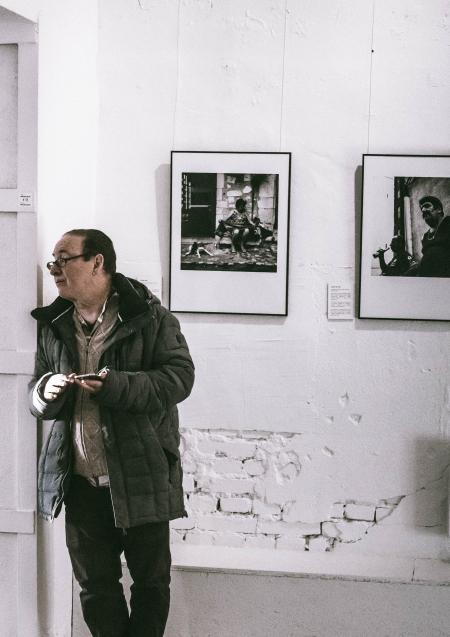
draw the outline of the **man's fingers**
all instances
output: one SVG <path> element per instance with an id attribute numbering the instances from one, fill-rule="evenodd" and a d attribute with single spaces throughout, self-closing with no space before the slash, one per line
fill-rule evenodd
<path id="1" fill-rule="evenodd" d="M 96 393 L 102 388 L 102 381 L 95 381 L 79 380 L 75 378 L 76 374 L 72 373 L 68 375 L 56 374 L 50 378 L 48 382 L 44 393 L 46 398 L 53 400 L 63 393 L 71 385 L 75 384 L 75 383 L 84 389 L 89 393 Z"/>
<path id="2" fill-rule="evenodd" d="M 63 381 L 58 381 L 51 383 L 51 387 L 52 387 L 55 389 L 61 390 L 66 388 L 68 384 L 67 382 Z"/>
<path id="3" fill-rule="evenodd" d="M 101 389 L 103 385 L 102 381 L 96 380 L 83 380 L 75 379 L 75 383 L 84 389 L 89 393 L 97 393 Z"/>
<path id="4" fill-rule="evenodd" d="M 52 385 L 56 387 L 59 387 L 64 388 L 68 386 L 66 385 L 73 384 L 74 380 L 75 373 L 73 373 L 67 376 L 65 375 L 56 375 L 54 379 L 52 381 Z"/>
<path id="5" fill-rule="evenodd" d="M 66 390 L 68 386 L 73 384 L 73 374 L 68 375 L 62 374 L 55 374 L 49 378 L 45 387 L 44 394 L 44 398 L 48 400 L 54 400 Z"/>

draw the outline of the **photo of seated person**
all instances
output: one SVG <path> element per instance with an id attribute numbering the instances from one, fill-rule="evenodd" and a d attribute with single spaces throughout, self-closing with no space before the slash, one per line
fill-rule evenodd
<path id="1" fill-rule="evenodd" d="M 231 236 L 231 252 L 236 254 L 236 251 L 242 252 L 246 252 L 245 244 L 249 236 L 250 232 L 254 227 L 254 223 L 250 219 L 245 211 L 246 207 L 246 201 L 240 197 L 235 204 L 235 209 L 227 219 L 220 221 L 215 231 L 215 244 L 217 248 L 224 234 Z"/>

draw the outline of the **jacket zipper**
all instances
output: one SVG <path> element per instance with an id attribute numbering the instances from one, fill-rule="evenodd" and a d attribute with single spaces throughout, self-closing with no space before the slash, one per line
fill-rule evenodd
<path id="1" fill-rule="evenodd" d="M 114 520 L 115 526 L 122 530 L 122 534 L 126 536 L 127 532 L 125 528 L 118 526 L 118 523 L 111 486 L 111 473 L 108 464 L 108 456 L 102 430 L 101 433 L 105 450 L 105 458 L 106 466 L 109 478 L 109 487 L 111 498 L 111 502 Z M 100 421 L 104 426 L 105 420 L 105 416 L 101 407 L 100 408 L 99 412 L 100 416 Z M 89 349 L 89 344 L 86 350 L 85 373 L 87 370 L 87 353 Z M 98 362 L 100 366 L 100 364 L 104 355 L 106 350 L 105 349 L 102 353 Z M 108 371 L 108 366 L 106 365 L 101 369 L 97 373 L 104 371 Z M 119 321 L 122 322 L 122 320 L 119 315 Z M 89 342 L 90 345 L 90 339 Z"/>
<path id="2" fill-rule="evenodd" d="M 80 434 L 82 447 L 85 459 L 88 464 L 89 461 L 85 444 L 84 437 L 83 411 L 85 392 L 81 388 L 80 405 L 80 430 L 81 428 Z M 91 338 L 89 335 L 86 340 L 87 340 L 87 344 L 85 349 L 84 373 L 88 373 L 88 360 Z"/>

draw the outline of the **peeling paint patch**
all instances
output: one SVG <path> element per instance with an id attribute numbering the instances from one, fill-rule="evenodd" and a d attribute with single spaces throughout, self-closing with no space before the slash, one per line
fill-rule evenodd
<path id="1" fill-rule="evenodd" d="M 407 496 L 403 495 L 399 495 L 401 496 L 397 496 L 381 500 L 379 504 L 379 506 L 390 506 L 395 507 Z"/>
<path id="2" fill-rule="evenodd" d="M 288 481 L 292 480 L 296 478 L 299 472 L 297 468 L 293 463 L 288 463 L 290 464 L 285 465 L 280 471 L 283 478 Z"/>
<path id="3" fill-rule="evenodd" d="M 391 515 L 394 509 L 394 507 L 386 507 L 380 506 L 376 508 L 376 514 L 375 512 L 376 517 L 375 521 L 378 523 L 385 519 Z"/>
<path id="4" fill-rule="evenodd" d="M 302 489 L 303 470 L 308 474 L 311 462 L 321 466 L 321 479 L 323 484 L 335 478 L 331 470 L 334 465 L 319 455 L 319 449 L 326 457 L 335 457 L 335 451 L 327 446 L 302 451 L 302 434 L 269 432 L 260 430 L 198 430 L 190 428 L 182 430 L 183 479 L 188 517 L 171 523 L 173 541 L 197 544 L 215 544 L 227 546 L 250 546 L 275 550 L 332 551 L 335 547 L 364 541 L 373 528 L 404 524 L 413 519 L 414 526 L 442 528 L 443 498 L 447 498 L 448 466 L 443 467 L 438 477 L 425 483 L 411 493 L 386 497 L 374 502 L 353 498 L 333 502 L 326 511 L 316 495 Z M 432 467 L 439 461 L 431 447 L 425 461 Z"/>
<path id="5" fill-rule="evenodd" d="M 307 30 L 304 24 L 301 20 L 297 19 L 294 24 L 293 31 L 293 33 L 297 36 L 304 38 L 307 36 Z M 289 14 L 291 12 L 288 10 L 285 11 Z"/>
<path id="6" fill-rule="evenodd" d="M 322 532 L 325 537 L 332 538 L 337 542 L 349 544 L 358 542 L 362 540 L 374 523 L 359 521 L 351 521 L 343 520 L 338 522 L 327 522 L 322 524 Z"/>
<path id="7" fill-rule="evenodd" d="M 331 550 L 334 544 L 334 538 L 328 537 L 321 535 L 316 536 L 308 536 L 305 550 L 312 552 L 327 552 Z"/>
<path id="8" fill-rule="evenodd" d="M 225 73 L 231 76 L 236 76 L 238 71 L 237 66 L 233 63 L 224 63 L 221 68 L 222 68 Z"/>
<path id="9" fill-rule="evenodd" d="M 375 506 L 372 504 L 366 504 L 355 502 L 350 502 L 345 505 L 344 515 L 345 519 L 352 520 L 362 521 L 373 522 L 375 518 Z"/>
<path id="10" fill-rule="evenodd" d="M 330 512 L 330 519 L 343 519 L 344 517 L 344 511 L 345 503 L 341 502 L 337 502 L 332 505 Z"/>
<path id="11" fill-rule="evenodd" d="M 345 393 L 339 397 L 339 404 L 340 404 L 342 408 L 344 408 L 349 405 L 348 404 L 350 399 L 348 393 Z"/>
<path id="12" fill-rule="evenodd" d="M 264 20 L 263 20 L 252 15 L 251 14 L 249 10 L 246 10 L 245 15 L 246 18 L 249 22 L 254 24 L 258 26 L 263 30 L 266 31 L 267 29 L 267 25 Z"/>

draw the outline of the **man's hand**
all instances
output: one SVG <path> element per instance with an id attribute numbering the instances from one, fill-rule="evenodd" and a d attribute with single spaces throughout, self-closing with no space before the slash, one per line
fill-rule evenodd
<path id="1" fill-rule="evenodd" d="M 44 400 L 48 402 L 52 402 L 61 395 L 61 394 L 65 392 L 68 387 L 73 384 L 74 380 L 73 378 L 73 374 L 68 375 L 60 374 L 52 374 L 47 381 L 43 393 Z"/>
<path id="2" fill-rule="evenodd" d="M 103 385 L 103 380 L 93 380 L 81 379 L 73 378 L 74 382 L 79 386 L 86 391 L 91 394 L 95 394 L 99 392 Z M 108 371 L 102 370 L 99 374 L 102 378 L 102 379 L 106 377 Z"/>
<path id="3" fill-rule="evenodd" d="M 377 258 L 382 255 L 389 250 L 389 247 L 386 243 L 384 248 L 382 247 L 378 248 L 378 250 L 374 253 L 373 254 L 373 258 Z"/>

